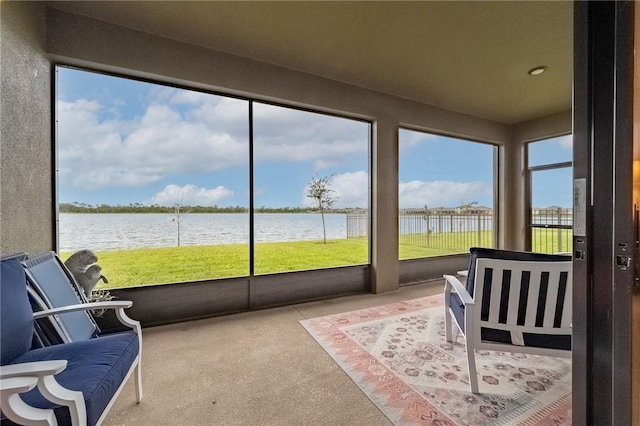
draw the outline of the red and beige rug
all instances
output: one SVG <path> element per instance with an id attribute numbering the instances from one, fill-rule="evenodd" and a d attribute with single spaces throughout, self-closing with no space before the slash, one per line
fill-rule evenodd
<path id="1" fill-rule="evenodd" d="M 306 329 L 362 390 L 384 413 L 396 425 L 571 425 L 571 359 L 485 351 L 476 352 L 477 369 L 480 376 L 480 394 L 470 393 L 464 338 L 459 334 L 455 343 L 447 343 L 444 337 L 444 311 L 442 294 L 372 308 L 300 321 Z"/>

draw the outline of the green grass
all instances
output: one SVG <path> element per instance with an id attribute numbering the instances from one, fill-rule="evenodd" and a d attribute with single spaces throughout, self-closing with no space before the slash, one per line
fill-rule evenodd
<path id="1" fill-rule="evenodd" d="M 493 231 L 481 231 L 480 233 L 473 231 L 468 232 L 433 233 L 429 234 L 407 234 L 401 235 L 399 240 L 400 246 L 400 253 L 399 257 L 401 260 L 413 258 L 426 257 L 468 252 L 469 248 L 475 246 L 491 247 L 493 244 Z"/>
<path id="2" fill-rule="evenodd" d="M 232 244 L 227 245 L 171 247 L 167 248 L 151 248 L 111 251 L 97 251 L 99 262 L 109 282 L 98 286 L 106 289 L 249 276 L 249 244 Z M 368 264 L 368 240 L 363 237 L 337 240 L 316 241 L 257 243 L 255 247 L 255 275 Z M 491 231 L 481 232 L 479 245 L 477 232 L 432 234 L 417 240 L 415 236 L 401 236 L 399 247 L 400 260 L 464 253 L 472 246 L 491 246 L 493 237 Z M 534 251 L 549 252 L 558 251 L 558 230 L 534 229 L 533 239 Z M 571 242 L 571 230 L 562 230 L 563 251 L 570 251 L 566 241 Z M 65 259 L 72 253 L 61 253 L 61 259 Z M 429 245 L 424 247 L 417 244 Z"/>
<path id="3" fill-rule="evenodd" d="M 109 284 L 100 284 L 100 288 L 116 288 L 180 282 L 248 276 L 249 272 L 249 244 L 231 244 L 233 245 L 189 246 L 166 248 L 150 248 L 114 251 L 96 251 L 102 271 L 109 281 Z M 258 243 L 255 248 L 255 274 L 266 274 L 363 264 L 368 264 L 368 248 L 366 238 L 357 239 L 329 240 L 326 244 L 321 241 Z M 72 253 L 61 253 L 61 259 L 65 259 Z"/>
<path id="4" fill-rule="evenodd" d="M 532 245 L 535 251 L 548 253 L 561 252 L 572 252 L 572 237 L 573 239 L 572 229 L 556 229 L 534 228 L 532 235 Z"/>

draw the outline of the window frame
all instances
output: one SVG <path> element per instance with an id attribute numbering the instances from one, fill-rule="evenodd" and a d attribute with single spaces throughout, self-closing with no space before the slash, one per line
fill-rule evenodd
<path id="1" fill-rule="evenodd" d="M 156 79 L 135 76 L 124 73 L 74 65 L 63 62 L 53 62 L 52 67 L 52 102 L 53 106 L 52 135 L 53 159 L 54 166 L 53 181 L 54 228 L 53 243 L 56 252 L 59 252 L 60 229 L 58 161 L 58 110 L 57 106 L 58 94 L 58 68 L 63 68 L 144 83 L 152 84 L 175 89 L 186 90 L 204 94 L 235 99 L 247 102 L 248 140 L 249 195 L 248 199 L 249 221 L 249 271 L 248 275 L 224 278 L 206 278 L 193 281 L 164 283 L 159 285 L 169 285 L 242 279 L 246 278 L 251 279 L 281 274 L 282 272 L 255 275 L 255 218 L 254 185 L 254 131 L 253 108 L 255 101 L 262 104 L 359 122 L 367 125 L 367 199 L 367 264 L 346 265 L 343 267 L 370 267 L 372 260 L 373 240 L 372 236 L 373 226 L 372 210 L 373 166 L 373 135 L 375 122 L 364 118 L 356 114 L 338 113 L 321 107 L 305 106 L 293 102 L 266 100 L 257 95 L 253 96 L 243 95 L 224 90 L 199 87 L 196 82 L 192 85 L 166 81 L 160 76 Z M 289 271 L 294 273 L 326 270 L 334 267 L 322 267 L 317 269 Z M 125 288 L 141 288 L 149 285 L 143 285 Z"/>
<path id="2" fill-rule="evenodd" d="M 525 250 L 529 251 L 533 250 L 533 228 L 550 229 L 573 229 L 573 225 L 539 225 L 533 224 L 533 182 L 533 177 L 534 173 L 542 171 L 560 170 L 573 167 L 573 161 L 563 161 L 543 164 L 539 164 L 534 166 L 529 166 L 530 148 L 531 144 L 548 141 L 548 140 L 565 136 L 572 135 L 572 133 L 565 133 L 560 135 L 547 137 L 542 139 L 538 139 L 527 142 L 525 146 L 525 237 Z"/>
<path id="3" fill-rule="evenodd" d="M 492 241 L 492 245 L 494 248 L 498 247 L 501 231 L 500 214 L 501 210 L 500 201 L 500 179 L 501 175 L 500 170 L 500 163 L 501 159 L 500 148 L 500 144 L 492 141 L 489 141 L 435 129 L 419 127 L 405 124 L 401 124 L 398 129 L 398 147 L 400 144 L 400 131 L 407 131 L 416 132 L 437 137 L 441 137 L 453 139 L 464 142 L 473 143 L 489 146 L 492 148 L 492 210 L 493 214 L 492 223 L 493 230 Z M 463 253 L 451 253 L 442 255 L 402 259 L 398 252 L 399 262 L 442 258 L 446 256 L 465 254 Z M 400 155 L 398 150 L 398 186 L 400 183 Z M 401 209 L 398 198 L 398 220 L 400 220 L 400 213 Z M 400 241 L 400 227 L 398 227 L 398 241 Z"/>

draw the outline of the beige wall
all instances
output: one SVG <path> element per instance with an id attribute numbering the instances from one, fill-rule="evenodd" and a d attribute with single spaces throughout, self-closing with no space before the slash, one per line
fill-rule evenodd
<path id="1" fill-rule="evenodd" d="M 53 245 L 53 226 L 54 222 L 52 176 L 50 63 L 44 51 L 45 37 L 45 11 L 41 4 L 27 2 L 23 3 L 1 1 L 0 6 L 0 58 L 1 62 L 0 135 L 0 253 L 4 255 L 20 251 L 35 253 L 50 249 Z"/>
<path id="2" fill-rule="evenodd" d="M 46 21 L 46 49 L 51 61 L 80 66 L 229 94 L 241 95 L 371 120 L 375 124 L 372 153 L 374 233 L 373 238 L 373 287 L 376 292 L 392 290 L 398 287 L 397 208 L 398 203 L 397 158 L 397 131 L 400 126 L 498 144 L 507 163 L 501 166 L 499 196 L 509 209 L 521 204 L 518 186 L 508 184 L 520 166 L 510 143 L 514 136 L 545 129 L 537 124 L 515 129 L 506 125 L 441 109 L 318 77 L 143 33 L 106 23 L 50 9 Z M 38 134 L 27 141 L 35 149 L 28 156 L 17 153 L 2 159 L 3 171 L 2 192 L 3 196 L 2 249 L 19 248 L 54 248 L 51 236 L 53 232 L 50 132 L 50 86 L 46 59 L 42 51 L 43 11 L 38 5 L 14 4 L 7 6 L 2 2 L 3 56 L 6 11 L 19 16 L 22 22 L 16 28 L 11 45 L 31 59 L 19 58 L 19 75 L 31 67 L 31 75 L 24 75 L 21 87 L 13 87 L 5 102 L 4 79 L 8 78 L 3 57 L 3 106 L 18 103 L 30 112 L 7 123 L 3 114 L 2 135 L 11 139 L 13 148 L 25 146 L 15 138 L 27 139 L 21 128 L 36 129 Z M 39 163 L 38 181 L 21 186 L 30 170 L 24 165 L 32 166 Z M 18 223 L 26 218 L 40 232 L 37 236 L 24 240 L 30 233 Z M 5 222 L 5 205 L 15 205 L 23 210 L 21 215 L 14 211 Z M 501 246 L 518 246 L 518 239 L 507 235 L 500 242 Z M 500 226 L 508 232 L 513 230 L 503 222 L 513 220 L 513 215 L 502 213 Z M 44 70 L 33 78 L 33 62 Z M 5 175 L 5 162 L 12 167 Z M 570 130 L 570 114 L 566 124 Z"/>

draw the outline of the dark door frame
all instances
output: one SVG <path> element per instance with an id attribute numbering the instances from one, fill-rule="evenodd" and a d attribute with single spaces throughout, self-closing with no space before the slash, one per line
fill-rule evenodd
<path id="1" fill-rule="evenodd" d="M 575 2 L 574 25 L 574 243 L 573 295 L 574 307 L 573 330 L 573 425 L 631 425 L 631 295 L 634 277 L 632 264 L 633 254 L 632 162 L 633 156 L 633 2 Z"/>

